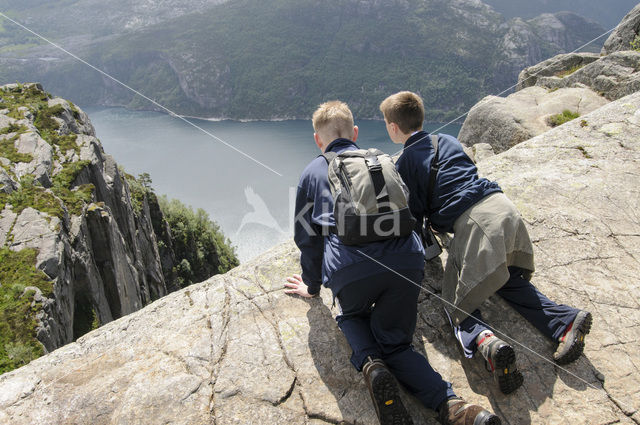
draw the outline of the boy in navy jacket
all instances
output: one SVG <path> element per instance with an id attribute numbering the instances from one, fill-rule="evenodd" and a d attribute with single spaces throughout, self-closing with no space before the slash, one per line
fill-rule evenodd
<path id="1" fill-rule="evenodd" d="M 426 358 L 414 350 L 411 345 L 416 324 L 417 304 L 424 263 L 422 246 L 417 234 L 358 245 L 346 245 L 330 230 L 335 224 L 333 213 L 333 200 L 328 179 L 328 164 L 323 156 L 318 156 L 303 171 L 297 190 L 295 216 L 294 239 L 301 252 L 302 275 L 294 275 L 288 278 L 287 293 L 308 297 L 318 296 L 322 284 L 330 289 L 339 306 L 340 314 L 335 318 L 353 351 L 351 362 L 357 370 L 362 371 L 381 424 L 411 424 L 411 419 L 398 396 L 398 390 L 394 376 L 427 407 L 439 411 L 446 424 L 461 425 L 500 424 L 499 418 L 479 406 L 467 404 L 455 396 L 450 384 L 431 368 Z M 355 144 L 358 134 L 351 112 L 345 103 L 334 101 L 321 104 L 313 115 L 314 139 L 321 152 L 341 152 L 358 148 Z"/>
<path id="2" fill-rule="evenodd" d="M 475 166 L 456 138 L 442 134 L 438 136 L 438 169 L 432 193 L 432 199 L 428 199 L 427 190 L 434 151 L 429 134 L 422 130 L 424 111 L 422 99 L 413 92 L 399 92 L 385 99 L 380 106 L 392 142 L 404 145 L 403 152 L 395 164 L 409 191 L 409 208 L 421 227 L 424 219 L 428 218 L 435 230 L 455 234 L 449 246 L 442 295 L 448 304 L 445 308 L 454 327 L 455 334 L 469 358 L 478 350 L 488 363 L 503 393 L 512 393 L 523 383 L 523 376 L 516 368 L 514 351 L 511 346 L 495 336 L 484 322 L 478 309 L 481 303 L 496 292 L 545 335 L 560 344 L 553 356 L 558 365 L 575 361 L 583 352 L 585 335 L 589 332 L 592 319 L 590 313 L 551 301 L 531 284 L 530 278 L 534 270 L 533 248 L 523 220 L 514 206 L 502 192 L 497 183 L 479 177 Z"/>

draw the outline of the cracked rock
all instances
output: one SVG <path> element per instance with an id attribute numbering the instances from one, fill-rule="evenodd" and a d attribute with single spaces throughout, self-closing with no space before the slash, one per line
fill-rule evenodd
<path id="1" fill-rule="evenodd" d="M 227 273 L 170 294 L 139 311 L 108 324 L 18 370 L 0 376 L 0 424 L 126 423 L 221 424 L 273 423 L 302 424 L 377 424 L 362 376 L 349 363 L 351 351 L 336 324 L 330 292 L 323 288 L 321 297 L 308 300 L 283 294 L 285 277 L 299 271 L 299 252 L 290 241 Z M 413 347 L 426 355 L 434 368 L 452 383 L 457 394 L 496 411 L 507 424 L 581 424 L 634 423 L 640 404 L 637 383 L 640 379 L 640 339 L 637 335 L 640 321 L 640 218 L 637 213 L 640 206 L 640 127 L 628 122 L 640 109 L 640 92 L 584 115 L 590 126 L 572 122 L 532 138 L 507 151 L 479 162 L 480 173 L 497 181 L 521 211 L 534 242 L 537 269 L 533 281 L 549 298 L 591 311 L 595 321 L 582 358 L 561 369 L 549 360 L 556 347 L 498 297 L 492 297 L 482 306 L 486 322 L 523 345 L 515 345 L 525 384 L 510 397 L 501 394 L 481 361 L 465 359 L 455 341 L 438 296 L 446 254 L 427 265 Z M 435 414 L 404 393 L 415 423 L 437 425 Z M 622 130 L 614 136 L 599 130 L 616 126 Z"/>

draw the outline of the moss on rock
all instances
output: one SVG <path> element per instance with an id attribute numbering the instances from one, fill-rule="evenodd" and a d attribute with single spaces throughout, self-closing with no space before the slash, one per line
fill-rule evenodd
<path id="1" fill-rule="evenodd" d="M 569 110 L 564 110 L 562 113 L 550 116 L 548 119 L 548 122 L 551 127 L 555 127 L 561 125 L 574 119 L 579 117 L 581 115 L 576 112 L 572 112 Z"/>
<path id="2" fill-rule="evenodd" d="M 32 249 L 24 249 L 16 253 L 3 246 L 0 250 L 0 374 L 22 366 L 34 359 L 44 354 L 43 347 L 36 338 L 37 314 L 42 308 L 42 303 L 36 300 L 36 287 L 44 297 L 51 297 L 53 290 L 53 284 L 42 271 L 36 269 L 34 265 L 36 261 L 37 251 Z"/>

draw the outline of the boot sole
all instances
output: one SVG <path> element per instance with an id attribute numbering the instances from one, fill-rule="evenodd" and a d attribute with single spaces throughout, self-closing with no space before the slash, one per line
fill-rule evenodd
<path id="1" fill-rule="evenodd" d="M 474 421 L 473 425 L 502 425 L 502 423 L 501 419 L 497 416 L 487 411 L 485 412 L 489 415 L 478 415 Z"/>
<path id="2" fill-rule="evenodd" d="M 523 383 L 524 379 L 522 373 L 516 368 L 516 356 L 512 347 L 508 345 L 502 345 L 492 357 L 494 364 L 494 376 L 498 383 L 501 392 L 505 394 L 510 394 L 519 388 Z M 486 422 L 492 424 L 492 422 Z"/>
<path id="3" fill-rule="evenodd" d="M 381 425 L 413 425 L 413 421 L 400 399 L 398 387 L 394 377 L 390 372 L 378 374 L 372 383 L 373 394 L 376 402 L 379 414 L 379 418 Z"/>
<path id="4" fill-rule="evenodd" d="M 575 340 L 567 352 L 560 358 L 556 359 L 556 363 L 560 365 L 564 365 L 572 362 L 578 359 L 583 353 L 585 344 L 584 341 L 585 336 L 589 333 L 592 325 L 592 317 L 591 313 L 587 312 L 579 323 L 575 323 L 577 330 L 575 333 Z"/>

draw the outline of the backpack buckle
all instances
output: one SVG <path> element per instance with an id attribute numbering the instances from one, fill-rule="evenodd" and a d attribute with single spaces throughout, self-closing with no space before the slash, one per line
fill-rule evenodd
<path id="1" fill-rule="evenodd" d="M 382 170 L 382 166 L 379 161 L 376 155 L 371 155 L 370 156 L 366 156 L 364 159 L 367 166 L 370 171 L 377 171 Z"/>

